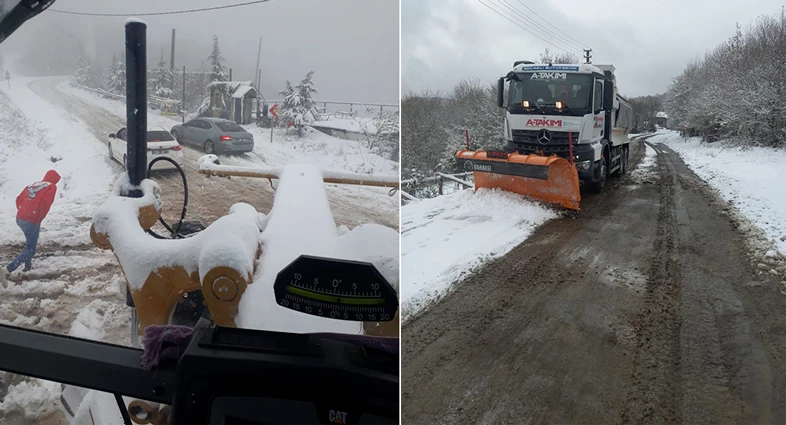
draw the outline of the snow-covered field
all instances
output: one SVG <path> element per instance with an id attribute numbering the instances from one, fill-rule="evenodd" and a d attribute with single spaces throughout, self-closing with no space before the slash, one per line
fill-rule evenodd
<path id="1" fill-rule="evenodd" d="M 735 147 L 721 142 L 709 144 L 700 142 L 700 138 L 683 138 L 675 131 L 664 131 L 647 140 L 651 143 L 664 143 L 679 154 L 688 166 L 700 177 L 717 190 L 724 200 L 729 202 L 748 220 L 757 226 L 782 254 L 786 254 L 786 195 L 784 184 L 786 177 L 786 150 L 760 147 L 746 148 Z"/>
<path id="2" fill-rule="evenodd" d="M 402 320 L 408 319 L 447 294 L 454 285 L 487 260 L 502 256 L 526 239 L 536 227 L 559 215 L 555 211 L 535 202 L 527 200 L 518 195 L 498 190 L 481 189 L 477 192 L 469 189 L 450 194 L 407 204 L 402 209 L 402 240 L 401 245 L 402 277 Z"/>

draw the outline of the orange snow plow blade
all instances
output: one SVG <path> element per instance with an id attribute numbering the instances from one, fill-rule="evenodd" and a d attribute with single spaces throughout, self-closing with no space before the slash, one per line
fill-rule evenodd
<path id="1" fill-rule="evenodd" d="M 475 183 L 475 189 L 482 188 L 497 188 L 547 202 L 558 204 L 562 207 L 575 210 L 579 210 L 580 192 L 577 169 L 567 160 L 553 155 L 548 157 L 533 154 L 525 155 L 495 151 L 483 151 L 461 150 L 456 154 L 458 170 L 472 171 Z"/>

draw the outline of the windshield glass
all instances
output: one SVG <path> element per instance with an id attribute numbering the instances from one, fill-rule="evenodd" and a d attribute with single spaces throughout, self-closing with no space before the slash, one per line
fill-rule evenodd
<path id="1" fill-rule="evenodd" d="M 166 131 L 157 130 L 150 131 L 150 129 L 147 133 L 147 142 L 166 141 L 170 141 L 174 140 L 170 133 Z"/>
<path id="2" fill-rule="evenodd" d="M 235 123 L 231 122 L 218 122 L 220 123 L 216 123 L 220 130 L 224 132 L 244 132 L 246 131 L 242 127 Z"/>
<path id="3" fill-rule="evenodd" d="M 571 115 L 583 115 L 589 112 L 592 87 L 592 79 L 590 75 L 575 74 L 560 72 L 534 72 L 530 73 L 516 73 L 517 79 L 510 80 L 508 103 L 510 113 L 527 113 L 542 114 L 546 109 L 551 114 L 555 109 L 555 102 L 560 101 L 566 105 L 564 113 Z M 529 101 L 529 108 L 521 106 L 523 101 Z"/>
<path id="4" fill-rule="evenodd" d="M 194 326 L 201 316 L 224 326 L 297 333 L 320 332 L 398 337 L 398 315 L 331 318 L 330 312 L 366 309 L 362 302 L 348 308 L 345 296 L 333 311 L 280 305 L 270 289 L 277 274 L 302 254 L 379 264 L 386 281 L 398 289 L 399 239 L 399 197 L 387 187 L 353 184 L 324 184 L 323 177 L 352 175 L 352 183 L 373 179 L 392 187 L 399 178 L 399 6 L 397 0 L 313 2 L 306 15 L 318 17 L 297 31 L 296 49 L 275 49 L 274 39 L 258 34 L 248 44 L 249 28 L 264 27 L 275 33 L 303 14 L 302 4 L 253 1 L 208 13 L 186 0 L 141 4 L 134 2 L 57 2 L 56 11 L 32 19 L 0 43 L 0 230 L 0 323 L 118 345 L 140 347 L 146 326 L 171 324 Z M 39 380 L 0 373 L 0 423 L 29 424 L 47 422 L 59 408 L 60 386 L 42 388 Z M 100 227 L 121 214 L 111 207 L 120 194 L 132 196 L 131 173 L 137 182 L 148 177 L 145 217 L 156 217 L 145 230 L 135 221 Z M 199 172 L 200 159 L 209 155 L 219 164 L 275 174 L 270 182 L 253 177 L 211 178 Z M 126 48 L 126 18 L 144 14 L 147 69 L 135 69 L 143 52 Z M 144 111 L 147 151 L 136 149 L 127 132 Z M 297 57 L 340 56 L 342 61 L 321 61 L 311 69 L 297 64 Z M 126 105 L 128 89 L 138 81 L 146 81 L 138 103 Z M 96 243 L 91 230 L 112 232 L 110 245 Z M 17 0 L 0 0 L 0 15 L 21 3 Z M 233 276 L 205 283 L 210 269 Z M 94 423 L 122 423 L 122 419 L 96 417 Z M 256 240 L 277 234 L 260 251 Z M 35 415 L 21 420 L 28 400 Z M 69 423 L 59 416 L 50 423 Z"/>

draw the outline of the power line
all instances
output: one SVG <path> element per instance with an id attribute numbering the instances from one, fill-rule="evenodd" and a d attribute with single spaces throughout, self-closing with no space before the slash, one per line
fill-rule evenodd
<path id="1" fill-rule="evenodd" d="M 553 43 L 549 41 L 525 27 L 521 25 L 517 22 L 504 15 L 481 0 L 477 0 L 482 4 L 500 16 L 506 19 L 515 25 L 523 29 L 537 38 L 552 46 L 557 48 L 565 52 L 570 52 L 573 50 L 567 50 L 562 47 L 558 46 Z"/>
<path id="2" fill-rule="evenodd" d="M 255 0 L 242 3 L 196 9 L 162 12 L 154 12 L 130 14 L 131 13 L 94 13 L 57 10 L 49 8 L 48 11 L 66 14 L 86 16 L 111 17 L 125 17 L 148 16 L 166 15 L 192 13 L 206 11 L 222 9 L 238 7 L 267 2 L 271 0 Z"/>
<path id="3" fill-rule="evenodd" d="M 586 49 L 588 46 L 584 44 L 573 38 L 569 35 L 556 26 L 552 24 L 544 18 L 542 17 L 533 10 L 521 1 L 523 0 L 518 0 L 518 2 L 522 4 L 525 8 L 532 12 L 533 14 L 541 19 L 549 25 L 556 29 L 563 34 L 572 40 L 577 43 L 582 47 Z"/>
<path id="4" fill-rule="evenodd" d="M 500 0 L 505 6 L 521 19 L 525 25 L 532 25 L 540 32 L 546 36 L 551 37 L 552 41 L 557 42 L 564 46 L 568 47 L 569 49 L 578 51 L 582 50 L 582 46 L 571 42 L 563 37 L 540 24 L 533 19 L 523 13 L 517 8 L 509 3 L 505 0 Z"/>

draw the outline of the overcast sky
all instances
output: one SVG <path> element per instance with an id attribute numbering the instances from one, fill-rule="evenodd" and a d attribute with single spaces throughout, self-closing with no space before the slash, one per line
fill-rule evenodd
<path id="1" fill-rule="evenodd" d="M 687 61 L 726 40 L 734 34 L 737 21 L 745 28 L 761 15 L 779 13 L 784 2 L 772 0 L 649 0 L 644 2 L 636 0 L 482 0 L 487 4 L 531 30 L 519 13 L 535 20 L 551 32 L 543 37 L 559 46 L 563 46 L 553 34 L 558 34 L 572 44 L 578 44 L 551 27 L 524 7 L 522 3 L 575 40 L 593 49 L 593 63 L 614 65 L 619 88 L 622 94 L 633 96 L 663 93 L 673 78 L 679 74 Z M 490 82 L 505 74 L 516 60 L 536 60 L 545 47 L 556 53 L 562 51 L 537 38 L 489 9 L 478 0 L 402 0 L 402 92 L 419 91 L 423 89 L 446 91 L 462 78 L 476 78 Z"/>
<path id="2" fill-rule="evenodd" d="M 148 67 L 154 67 L 163 48 L 168 62 L 171 30 L 176 28 L 176 52 L 175 65 L 196 68 L 210 53 L 213 34 L 218 34 L 222 55 L 236 80 L 252 80 L 255 74 L 259 37 L 262 37 L 262 92 L 268 99 L 284 88 L 285 79 L 297 83 L 312 69 L 315 73 L 314 78 L 319 100 L 382 103 L 399 103 L 399 4 L 397 0 L 271 0 L 270 2 L 216 11 L 158 17 L 142 17 L 148 25 Z M 27 23 L 0 46 L 0 51 L 6 58 L 28 54 L 38 55 L 39 68 L 49 67 L 48 73 L 57 73 L 67 63 L 75 63 L 80 40 L 90 55 L 109 62 L 113 52 L 124 53 L 124 17 L 89 17 L 73 16 L 47 11 Z M 57 0 L 50 9 L 99 13 L 135 13 L 169 11 L 239 3 L 244 0 L 170 0 L 162 1 L 140 0 Z"/>

